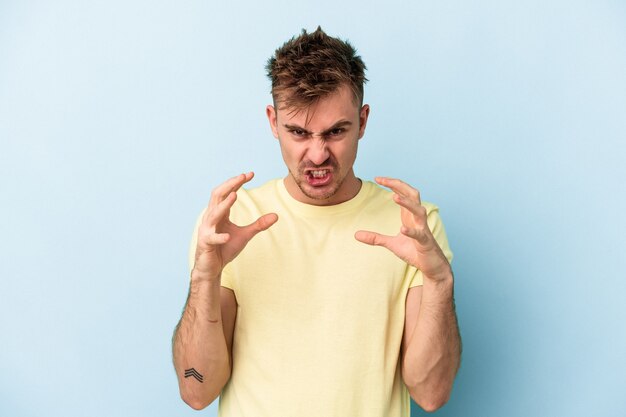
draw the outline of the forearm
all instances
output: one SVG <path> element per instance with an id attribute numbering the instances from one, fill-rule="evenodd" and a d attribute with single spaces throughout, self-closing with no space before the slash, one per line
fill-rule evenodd
<path id="1" fill-rule="evenodd" d="M 185 402 L 195 409 L 200 409 L 205 407 L 217 397 L 230 376 L 231 369 L 228 349 L 223 330 L 220 303 L 220 280 L 195 280 L 192 275 L 189 294 L 184 312 L 173 336 L 173 359 L 178 379 L 181 396 Z"/>
<path id="2" fill-rule="evenodd" d="M 403 378 L 413 399 L 427 411 L 432 411 L 442 406 L 448 400 L 456 374 L 460 364 L 461 344 L 454 304 L 453 291 L 453 277 L 451 272 L 443 279 L 435 281 L 425 277 L 422 292 L 419 314 L 412 332 L 406 343 L 402 366 Z"/>

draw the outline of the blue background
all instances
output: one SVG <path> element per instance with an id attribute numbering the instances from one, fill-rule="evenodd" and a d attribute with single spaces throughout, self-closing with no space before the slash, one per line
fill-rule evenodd
<path id="1" fill-rule="evenodd" d="M 255 170 L 254 186 L 285 173 L 277 142 L 272 137 L 263 112 L 271 97 L 263 66 L 276 47 L 303 28 L 313 30 L 319 23 L 329 34 L 352 40 L 369 67 L 366 100 L 373 108 L 355 171 L 365 180 L 377 175 L 397 176 L 420 188 L 425 199 L 439 204 L 455 254 L 456 298 L 464 342 L 463 363 L 450 402 L 436 415 L 477 417 L 558 416 L 623 416 L 626 412 L 625 247 L 626 31 L 626 4 L 622 1 L 387 1 L 244 2 L 174 1 L 4 1 L 0 5 L 0 416 L 180 416 L 196 414 L 180 400 L 170 356 L 170 339 L 188 291 L 187 250 L 193 224 L 214 186 L 241 171 Z M 215 415 L 214 404 L 202 415 Z M 413 416 L 426 414 L 414 407 Z"/>

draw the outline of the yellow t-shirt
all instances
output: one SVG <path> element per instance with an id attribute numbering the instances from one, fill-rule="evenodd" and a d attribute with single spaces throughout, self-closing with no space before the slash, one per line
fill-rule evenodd
<path id="1" fill-rule="evenodd" d="M 237 201 L 231 211 L 231 220 L 238 225 L 249 224 L 265 213 L 278 213 L 279 221 L 269 229 L 256 235 L 235 260 L 226 266 L 222 275 L 222 285 L 234 291 L 238 305 L 234 334 L 232 376 L 220 395 L 219 415 L 223 417 L 253 417 L 410 416 L 410 398 L 401 377 L 399 362 L 405 314 L 405 301 L 408 288 L 422 284 L 421 273 L 398 258 L 385 248 L 366 245 L 353 238 L 356 230 L 369 230 L 390 235 L 396 235 L 400 228 L 400 208 L 391 198 L 392 193 L 371 182 L 363 182 L 361 189 L 353 199 L 334 206 L 314 206 L 295 201 L 287 191 L 281 178 L 251 190 L 239 190 Z M 428 212 L 428 224 L 449 260 L 452 256 L 436 206 L 423 202 Z M 191 263 L 195 246 L 192 242 Z"/>

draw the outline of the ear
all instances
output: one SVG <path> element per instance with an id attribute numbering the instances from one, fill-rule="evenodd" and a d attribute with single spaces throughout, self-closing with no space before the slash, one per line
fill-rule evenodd
<path id="1" fill-rule="evenodd" d="M 274 137 L 278 139 L 277 119 L 277 115 L 276 110 L 272 105 L 268 105 L 266 108 L 266 114 Z"/>
<path id="2" fill-rule="evenodd" d="M 361 139 L 363 137 L 367 123 L 370 111 L 370 106 L 367 104 L 363 105 L 363 106 L 360 111 L 359 120 L 359 134 L 358 139 Z"/>

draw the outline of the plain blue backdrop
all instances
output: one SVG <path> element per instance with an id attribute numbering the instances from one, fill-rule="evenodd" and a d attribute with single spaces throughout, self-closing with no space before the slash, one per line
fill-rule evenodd
<path id="1" fill-rule="evenodd" d="M 192 226 L 214 186 L 240 171 L 255 170 L 254 186 L 285 173 L 277 142 L 272 137 L 263 112 L 271 97 L 263 66 L 276 47 L 302 29 L 314 30 L 319 24 L 330 34 L 351 40 L 369 67 L 366 100 L 373 108 L 356 167 L 357 175 L 367 180 L 377 175 L 397 176 L 420 188 L 424 199 L 439 204 L 455 255 L 456 300 L 464 344 L 463 362 L 450 402 L 436 415 L 472 417 L 583 416 L 626 416 L 625 248 L 626 8 L 624 1 L 387 1 L 244 2 L 176 1 L 2 1 L 0 12 L 0 416 L 180 416 L 197 414 L 181 402 L 171 361 L 170 338 L 185 301 L 188 277 L 186 258 Z M 214 404 L 201 415 L 216 415 Z M 414 416 L 426 414 L 414 406 Z"/>

